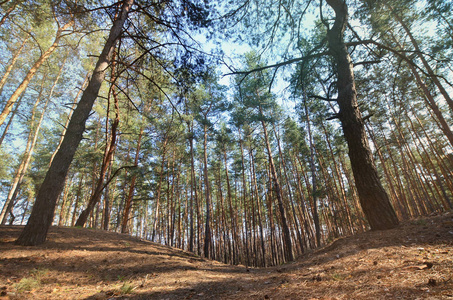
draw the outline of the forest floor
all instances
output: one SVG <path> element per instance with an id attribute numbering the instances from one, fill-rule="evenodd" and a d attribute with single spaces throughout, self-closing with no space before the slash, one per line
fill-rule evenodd
<path id="1" fill-rule="evenodd" d="M 73 228 L 51 228 L 47 242 L 37 247 L 17 246 L 13 243 L 23 228 L 18 226 L 0 226 L 0 299 L 250 299 L 453 299 L 453 212 L 440 215 L 405 222 L 395 229 L 375 232 L 367 232 L 339 239 L 324 247 L 300 257 L 297 261 L 276 267 L 264 268 L 249 268 L 227 265 L 218 262 L 202 259 L 190 253 L 124 235 L 96 230 Z"/>

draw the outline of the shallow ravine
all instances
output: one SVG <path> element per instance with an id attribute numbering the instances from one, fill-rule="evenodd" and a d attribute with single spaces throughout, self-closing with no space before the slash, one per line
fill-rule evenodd
<path id="1" fill-rule="evenodd" d="M 190 253 L 120 234 L 88 229 L 52 227 L 46 244 L 36 247 L 15 246 L 13 242 L 19 234 L 22 227 L 0 226 L 0 299 L 418 299 L 453 299 L 453 213 L 445 213 L 439 216 L 405 222 L 393 230 L 369 232 L 339 239 L 327 246 L 307 254 L 291 263 L 276 267 L 258 269 L 227 265 L 214 261 L 205 260 Z"/>

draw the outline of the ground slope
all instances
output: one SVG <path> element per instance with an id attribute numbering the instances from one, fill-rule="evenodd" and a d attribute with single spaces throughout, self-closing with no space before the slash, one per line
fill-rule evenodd
<path id="1" fill-rule="evenodd" d="M 336 240 L 330 245 L 301 257 L 295 262 L 281 266 L 263 269 L 247 269 L 241 266 L 232 266 L 202 259 L 189 253 L 119 234 L 87 229 L 52 227 L 46 243 L 37 247 L 16 246 L 12 243 L 18 236 L 22 227 L 0 226 L 0 300 L 5 299 L 418 299 L 453 299 L 453 213 L 446 213 L 442 215 L 408 222 L 392 230 L 377 232 L 368 232 Z"/>

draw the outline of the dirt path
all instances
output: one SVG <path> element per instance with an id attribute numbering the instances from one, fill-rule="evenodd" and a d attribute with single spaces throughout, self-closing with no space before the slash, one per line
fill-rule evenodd
<path id="1" fill-rule="evenodd" d="M 306 255 L 295 262 L 281 266 L 263 269 L 247 269 L 241 266 L 232 266 L 202 259 L 186 252 L 119 234 L 87 229 L 52 227 L 46 243 L 38 247 L 23 247 L 12 244 L 23 228 L 16 226 L 0 226 L 0 300 L 7 299 L 418 299 L 453 299 L 453 214 L 447 213 L 443 215 L 404 223 L 396 229 L 382 232 L 369 232 L 337 240 L 328 246 Z"/>

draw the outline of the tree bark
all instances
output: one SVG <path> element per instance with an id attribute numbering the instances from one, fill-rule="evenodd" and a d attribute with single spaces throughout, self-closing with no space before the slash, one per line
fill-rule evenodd
<path id="1" fill-rule="evenodd" d="M 402 214 L 402 219 L 408 219 L 407 212 L 403 206 L 400 199 L 399 200 L 398 194 L 394 185 L 392 177 L 386 165 L 386 161 L 383 156 L 376 139 L 372 129 L 367 125 L 366 126 L 368 132 L 376 150 L 376 152 L 381 163 L 381 165 L 387 180 L 387 184 L 388 184 L 391 191 L 394 199 L 394 203 L 395 203 L 399 206 L 401 215 Z"/>
<path id="2" fill-rule="evenodd" d="M 398 225 L 398 219 L 387 194 L 381 183 L 375 167 L 365 131 L 361 113 L 358 107 L 354 76 L 353 71 L 353 66 L 346 46 L 344 40 L 344 32 L 348 19 L 347 4 L 341 0 L 325 0 L 335 10 L 335 21 L 333 27 L 328 29 L 327 36 L 329 48 L 331 54 L 336 64 L 338 98 L 337 99 L 340 108 L 339 115 L 342 126 L 344 135 L 348 145 L 351 164 L 362 208 L 366 216 L 372 230 L 381 230 L 393 228 Z"/>
<path id="3" fill-rule="evenodd" d="M 85 129 L 85 124 L 90 114 L 93 104 L 97 97 L 107 69 L 109 65 L 117 40 L 121 36 L 123 25 L 135 0 L 125 0 L 122 5 L 121 12 L 118 19 L 114 21 L 108 38 L 94 70 L 93 75 L 86 90 L 85 90 L 68 126 L 64 140 L 49 169 L 38 193 L 32 212 L 26 226 L 18 239 L 16 243 L 20 245 L 38 245 L 43 243 L 46 239 L 48 230 L 52 224 L 56 203 L 64 185 L 65 180 L 68 170 Z"/>
<path id="4" fill-rule="evenodd" d="M 77 100 L 82 92 L 83 89 L 88 81 L 89 77 L 89 74 L 87 74 L 81 88 L 76 95 L 72 106 L 68 114 L 68 116 L 62 131 L 58 145 L 54 152 L 52 154 L 50 159 L 49 166 L 50 167 L 54 158 L 60 147 L 63 140 L 69 123 L 71 119 L 73 113 L 77 105 Z M 15 108 L 17 109 L 18 104 Z"/>
<path id="5" fill-rule="evenodd" d="M 110 142 L 109 139 L 108 131 L 110 106 L 110 96 L 107 101 L 106 131 L 105 138 L 106 144 L 100 170 L 99 177 L 98 179 L 92 195 L 85 210 L 83 210 L 76 223 L 76 226 L 84 227 L 89 215 L 99 201 L 102 193 L 105 187 L 104 182 L 107 171 L 113 158 L 116 147 L 117 134 L 117 130 L 120 121 L 119 116 L 119 101 L 118 96 L 114 87 L 114 82 L 116 81 L 115 68 L 115 62 L 112 62 L 111 74 L 112 82 L 109 95 L 113 95 L 114 102 L 115 118 L 112 124 L 111 129 Z M 112 60 L 116 59 L 114 51 Z M 59 146 L 62 145 L 60 141 Z"/>

